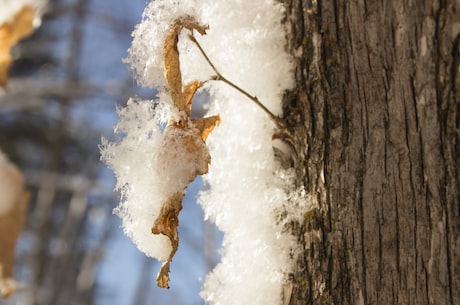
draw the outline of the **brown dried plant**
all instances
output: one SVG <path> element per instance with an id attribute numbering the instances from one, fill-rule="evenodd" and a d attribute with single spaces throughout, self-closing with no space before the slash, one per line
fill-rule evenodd
<path id="1" fill-rule="evenodd" d="M 0 87 L 6 88 L 8 80 L 8 73 L 12 62 L 12 58 L 10 54 L 10 49 L 21 39 L 31 34 L 33 30 L 33 22 L 35 15 L 35 10 L 29 6 L 24 6 L 11 20 L 0 24 Z"/>
<path id="2" fill-rule="evenodd" d="M 0 214 L 0 297 L 8 298 L 15 290 L 16 286 L 13 275 L 15 244 L 22 230 L 25 217 L 26 209 L 29 198 L 29 194 L 25 189 L 22 176 L 18 169 L 6 160 L 1 164 L 0 172 L 2 184 L 2 188 L 7 189 L 12 196 L 7 196 L 8 199 L 3 198 L 3 200 L 13 201 L 5 203 L 12 206 L 4 213 Z"/>
<path id="3" fill-rule="evenodd" d="M 184 16 L 175 20 L 170 27 L 164 43 L 164 69 L 169 93 L 172 98 L 174 106 L 180 112 L 180 119 L 170 119 L 164 133 L 163 147 L 169 147 L 173 145 L 182 145 L 188 154 L 187 159 L 195 161 L 190 166 L 189 176 L 187 177 L 188 183 L 192 182 L 196 176 L 207 173 L 211 158 L 205 144 L 207 137 L 214 127 L 220 123 L 219 115 L 204 118 L 194 119 L 190 117 L 193 96 L 204 83 L 196 81 L 183 86 L 179 59 L 179 53 L 177 47 L 179 34 L 184 28 L 190 31 L 196 30 L 203 36 L 206 32 L 207 26 L 200 25 L 192 16 Z M 152 234 L 163 234 L 169 238 L 172 248 L 169 257 L 162 265 L 157 277 L 157 285 L 162 288 L 169 288 L 169 274 L 171 261 L 178 248 L 179 241 L 177 228 L 179 224 L 178 218 L 182 205 L 182 200 L 186 186 L 172 195 L 163 203 L 159 216 L 154 222 L 152 229 Z M 165 154 L 174 153 L 169 150 Z"/>

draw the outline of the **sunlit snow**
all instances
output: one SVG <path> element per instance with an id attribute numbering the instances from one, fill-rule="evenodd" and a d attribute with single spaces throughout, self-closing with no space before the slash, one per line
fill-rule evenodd
<path id="1" fill-rule="evenodd" d="M 120 121 L 116 128 L 121 138 L 115 143 L 105 142 L 102 150 L 104 159 L 117 175 L 117 186 L 122 192 L 122 199 L 117 212 L 122 218 L 124 230 L 144 253 L 163 260 L 170 250 L 167 239 L 150 234 L 150 228 L 168 192 L 162 181 L 163 173 L 156 165 L 162 140 L 161 127 L 171 112 L 163 70 L 163 44 L 166 30 L 173 20 L 185 14 L 192 15 L 200 22 L 209 25 L 208 35 L 196 37 L 220 73 L 259 99 L 275 115 L 281 114 L 282 93 L 293 85 L 290 57 L 284 50 L 286 32 L 281 22 L 284 8 L 274 0 L 237 1 L 196 0 L 178 1 L 152 1 L 144 12 L 143 21 L 134 31 L 133 42 L 127 59 L 140 85 L 159 89 L 158 106 L 154 109 L 152 101 L 131 101 L 126 108 L 119 110 Z M 222 122 L 209 137 L 208 144 L 212 159 L 208 174 L 202 177 L 209 188 L 200 195 L 200 203 L 207 218 L 214 222 L 224 233 L 221 263 L 208 275 L 201 295 L 208 304 L 281 304 L 282 286 L 292 266 L 291 256 L 294 246 L 293 239 L 276 220 L 288 199 L 291 175 L 280 167 L 274 157 L 272 136 L 275 126 L 266 114 L 245 96 L 226 84 L 218 81 L 208 81 L 204 87 L 210 94 L 208 115 L 220 114 Z M 183 84 L 195 80 L 208 80 L 214 73 L 184 30 L 179 40 Z"/>

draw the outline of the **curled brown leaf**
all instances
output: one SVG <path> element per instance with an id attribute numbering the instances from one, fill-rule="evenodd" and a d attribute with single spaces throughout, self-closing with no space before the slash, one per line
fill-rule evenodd
<path id="1" fill-rule="evenodd" d="M 183 188 L 171 195 L 162 205 L 160 214 L 154 222 L 152 229 L 152 234 L 163 234 L 169 238 L 172 249 L 167 259 L 162 265 L 157 277 L 157 285 L 162 288 L 169 288 L 169 278 L 170 264 L 178 248 L 179 241 L 177 228 L 179 224 L 179 213 L 182 208 L 182 199 L 188 184 L 193 181 L 196 176 L 207 173 L 211 158 L 205 143 L 207 137 L 214 127 L 220 123 L 219 115 L 205 118 L 194 119 L 190 118 L 193 97 L 197 90 L 202 86 L 204 82 L 196 81 L 183 86 L 180 68 L 179 57 L 177 46 L 179 33 L 185 28 L 191 31 L 195 30 L 204 35 L 208 27 L 201 25 L 191 16 L 184 16 L 175 20 L 170 27 L 164 46 L 164 68 L 169 92 L 173 100 L 174 106 L 184 114 L 179 121 L 170 120 L 164 132 L 164 153 L 175 155 L 171 146 L 178 145 L 185 149 L 186 156 L 179 158 L 174 162 L 182 162 L 181 166 L 186 166 L 189 170 L 183 171 L 184 177 L 176 177 L 185 181 Z"/>
<path id="2" fill-rule="evenodd" d="M 185 96 L 182 91 L 182 78 L 180 69 L 179 54 L 177 46 L 179 33 L 185 28 L 191 31 L 196 30 L 202 35 L 206 34 L 207 26 L 199 24 L 193 16 L 187 15 L 174 20 L 170 27 L 164 43 L 164 66 L 165 76 L 170 94 L 173 100 L 174 106 L 181 111 L 185 111 L 190 116 L 190 111 L 188 110 Z"/>

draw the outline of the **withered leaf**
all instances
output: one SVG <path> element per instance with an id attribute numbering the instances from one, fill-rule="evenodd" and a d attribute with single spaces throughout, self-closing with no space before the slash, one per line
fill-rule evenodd
<path id="1" fill-rule="evenodd" d="M 179 177 L 185 179 L 188 185 L 198 175 L 206 174 L 211 158 L 205 144 L 207 137 L 214 127 L 220 123 L 219 115 L 204 118 L 194 119 L 190 118 L 193 97 L 197 90 L 202 86 L 203 82 L 195 81 L 183 87 L 177 45 L 179 32 L 184 28 L 191 31 L 196 30 L 201 34 L 205 34 L 207 27 L 200 25 L 192 16 L 185 16 L 175 20 L 171 26 L 164 45 L 164 69 L 169 91 L 173 100 L 174 106 L 184 114 L 179 121 L 170 120 L 164 132 L 164 147 L 170 148 L 170 144 L 181 145 L 185 148 L 188 157 L 182 160 L 190 170 L 186 171 L 187 177 Z M 178 248 L 179 241 L 177 228 L 179 224 L 179 213 L 182 208 L 182 201 L 186 186 L 172 194 L 162 205 L 160 214 L 154 222 L 152 229 L 152 234 L 163 234 L 169 238 L 172 248 L 169 256 L 162 266 L 157 276 L 157 285 L 162 288 L 169 288 L 169 279 L 170 263 Z M 166 154 L 171 153 L 166 150 Z"/>
<path id="2" fill-rule="evenodd" d="M 159 272 L 157 276 L 157 285 L 162 288 L 169 288 L 168 284 L 169 280 L 170 263 L 178 248 L 179 241 L 177 229 L 179 225 L 179 221 L 178 219 L 180 210 L 182 209 L 182 201 L 183 193 L 179 192 L 168 198 L 168 201 L 163 204 L 162 209 L 159 216 L 156 220 L 152 229 L 152 234 L 164 234 L 170 239 L 172 248 L 171 252 L 167 260 L 163 263 Z"/>
<path id="3" fill-rule="evenodd" d="M 8 298 L 15 290 L 15 283 L 13 274 L 15 243 L 22 229 L 24 221 L 26 208 L 29 197 L 29 194 L 25 191 L 22 177 L 18 170 L 9 163 L 5 166 L 1 165 L 0 175 L 2 175 L 2 182 L 8 184 L 6 187 L 14 194 L 11 197 L 11 208 L 4 213 L 0 213 L 0 297 Z"/>
<path id="4" fill-rule="evenodd" d="M 206 140 L 208 136 L 214 128 L 215 126 L 220 124 L 220 118 L 219 114 L 214 116 L 197 119 L 192 119 L 194 125 L 201 133 L 201 137 L 203 141 L 207 141 Z"/>
<path id="5" fill-rule="evenodd" d="M 207 26 L 200 25 L 193 16 L 186 15 L 177 19 L 171 24 L 165 40 L 164 47 L 164 70 L 169 92 L 173 100 L 174 105 L 177 109 L 186 111 L 189 116 L 190 112 L 186 105 L 186 99 L 182 91 L 182 78 L 180 69 L 179 54 L 177 46 L 179 34 L 183 28 L 185 28 L 191 31 L 196 30 L 202 35 L 206 34 Z"/>
<path id="6" fill-rule="evenodd" d="M 24 6 L 11 20 L 0 25 L 0 86 L 5 88 L 8 80 L 8 72 L 12 62 L 12 58 L 10 54 L 10 48 L 16 44 L 21 39 L 29 35 L 33 29 L 33 21 L 35 14 L 35 12 L 33 8 L 29 6 Z"/>
<path id="7" fill-rule="evenodd" d="M 198 81 L 194 81 L 184 86 L 182 90 L 183 94 L 185 98 L 186 108 L 190 114 L 191 111 L 193 97 L 196 92 L 199 88 L 203 86 L 204 82 Z"/>
<path id="8" fill-rule="evenodd" d="M 185 164 L 190 170 L 186 171 L 187 177 L 181 177 L 181 179 L 185 179 L 187 184 L 193 181 L 196 176 L 204 174 L 208 172 L 208 165 L 211 159 L 207 148 L 204 144 L 207 136 L 220 121 L 219 115 L 217 115 L 211 117 L 196 119 L 185 118 L 180 122 L 171 121 L 164 132 L 164 138 L 166 142 L 174 141 L 175 145 L 181 145 L 187 153 L 187 157 L 182 160 Z M 185 192 L 186 184 L 184 188 L 170 196 L 163 204 L 159 215 L 155 221 L 152 230 L 152 234 L 163 234 L 169 238 L 172 248 L 168 258 L 163 264 L 157 276 L 157 285 L 162 288 L 169 288 L 168 282 L 169 278 L 170 263 L 178 248 L 179 241 L 177 229 L 179 225 L 179 213 L 182 208 L 182 199 Z M 172 153 L 165 150 L 165 154 Z M 166 146 L 170 143 L 163 143 Z M 174 135 L 174 139 L 169 136 Z M 181 163 L 181 159 L 176 161 Z"/>

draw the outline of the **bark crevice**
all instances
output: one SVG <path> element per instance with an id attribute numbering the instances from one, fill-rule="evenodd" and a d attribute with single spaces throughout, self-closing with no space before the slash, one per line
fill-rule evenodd
<path id="1" fill-rule="evenodd" d="M 453 0 L 420 3 L 393 1 L 320 1 L 292 0 L 284 2 L 287 14 L 286 25 L 291 28 L 288 47 L 294 57 L 297 85 L 284 99 L 284 118 L 293 136 L 297 154 L 291 161 L 298 175 L 297 187 L 303 186 L 313 200 L 314 210 L 292 230 L 304 252 L 297 260 L 297 269 L 292 275 L 293 292 L 289 304 L 460 304 L 460 191 L 460 145 L 459 132 L 460 118 L 458 106 L 460 100 L 459 37 L 454 41 L 450 35 Z"/>

